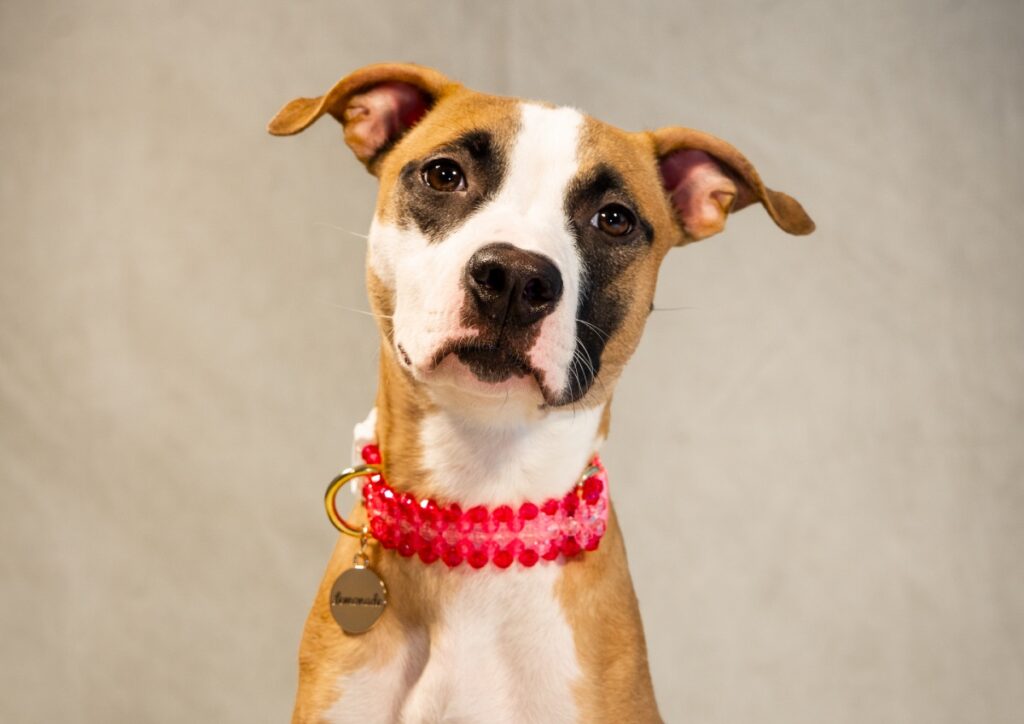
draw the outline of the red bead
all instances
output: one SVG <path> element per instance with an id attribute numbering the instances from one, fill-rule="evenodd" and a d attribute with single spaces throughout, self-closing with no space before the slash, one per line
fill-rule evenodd
<path id="1" fill-rule="evenodd" d="M 590 503 L 595 503 L 599 499 L 604 486 L 602 481 L 597 476 L 590 476 L 584 481 L 582 493 L 584 500 Z"/>
<path id="2" fill-rule="evenodd" d="M 559 508 L 559 501 L 554 499 L 550 499 L 544 503 L 542 509 L 545 514 L 550 515 L 554 515 L 558 512 Z"/>
<path id="3" fill-rule="evenodd" d="M 414 533 L 407 533 L 401 537 L 401 538 L 397 548 L 398 553 L 404 557 L 410 557 L 417 551 L 417 544 L 416 546 L 418 536 Z"/>
<path id="4" fill-rule="evenodd" d="M 370 524 L 370 530 L 373 536 L 379 540 L 383 538 L 387 531 L 387 525 L 383 518 L 375 516 L 376 517 L 371 517 Z"/>
<path id="5" fill-rule="evenodd" d="M 546 560 L 553 560 L 559 556 L 560 550 L 560 546 L 556 543 L 551 543 L 548 547 L 544 552 L 542 556 Z"/>
<path id="6" fill-rule="evenodd" d="M 566 557 L 576 556 L 581 551 L 581 547 L 574 537 L 571 536 L 566 538 L 562 545 L 562 551 Z"/>
<path id="7" fill-rule="evenodd" d="M 414 525 L 418 520 L 418 506 L 415 497 L 408 493 L 403 493 L 398 500 L 401 517 Z"/>
<path id="8" fill-rule="evenodd" d="M 471 508 L 466 512 L 466 516 L 471 522 L 479 524 L 487 522 L 489 515 L 487 509 L 483 506 L 478 505 Z"/>
<path id="9" fill-rule="evenodd" d="M 590 539 L 583 549 L 589 552 L 597 549 L 599 545 L 601 540 L 600 536 L 594 535 Z"/>
<path id="10" fill-rule="evenodd" d="M 538 553 L 532 549 L 525 549 L 519 554 L 518 559 L 521 564 L 526 567 L 531 567 L 535 565 L 539 559 Z"/>
<path id="11" fill-rule="evenodd" d="M 502 522 L 507 523 L 513 519 L 514 515 L 511 507 L 507 505 L 503 505 L 498 507 L 493 511 L 492 516 L 495 522 L 502 523 Z"/>
<path id="12" fill-rule="evenodd" d="M 459 522 L 462 516 L 462 508 L 457 504 L 453 504 L 443 509 L 442 517 L 444 521 L 450 525 L 458 525 Z"/>
<path id="13" fill-rule="evenodd" d="M 426 564 L 432 563 L 438 559 L 439 555 L 437 549 L 432 541 L 421 541 L 417 552 L 420 560 Z"/>
<path id="14" fill-rule="evenodd" d="M 426 499 L 419 502 L 419 515 L 421 520 L 426 524 L 434 528 L 441 519 L 441 512 L 435 502 L 429 499 Z"/>
<path id="15" fill-rule="evenodd" d="M 496 552 L 493 559 L 494 564 L 500 568 L 504 569 L 510 566 L 513 560 L 513 554 L 508 550 L 503 549 Z"/>
<path id="16" fill-rule="evenodd" d="M 377 445 L 370 444 L 363 447 L 361 451 L 361 455 L 364 462 L 369 465 L 379 465 L 381 462 L 381 455 Z"/>
<path id="17" fill-rule="evenodd" d="M 486 552 L 477 548 L 468 555 L 467 560 L 472 567 L 478 569 L 483 567 L 487 563 L 488 559 Z"/>
<path id="18" fill-rule="evenodd" d="M 562 501 L 562 506 L 568 515 L 573 515 L 579 507 L 579 499 L 575 490 L 573 490 L 564 497 Z"/>
<path id="19" fill-rule="evenodd" d="M 461 564 L 463 560 L 463 557 L 456 547 L 450 545 L 443 554 L 442 558 L 444 562 L 449 568 L 453 568 Z"/>
<path id="20" fill-rule="evenodd" d="M 534 504 L 530 502 L 525 502 L 519 509 L 518 517 L 523 520 L 527 521 L 535 519 L 539 513 L 538 507 Z"/>

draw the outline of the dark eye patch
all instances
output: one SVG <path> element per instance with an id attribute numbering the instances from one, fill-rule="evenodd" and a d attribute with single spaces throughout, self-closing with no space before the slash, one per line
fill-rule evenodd
<path id="1" fill-rule="evenodd" d="M 472 214 L 497 194 L 506 175 L 507 153 L 491 132 L 484 130 L 473 130 L 436 149 L 428 156 L 408 162 L 402 169 L 400 176 L 401 189 L 398 201 L 398 218 L 413 224 L 434 244 L 451 235 Z M 439 159 L 449 159 L 457 163 L 464 174 L 465 189 L 452 192 L 438 192 L 422 182 L 423 169 Z"/>
<path id="2" fill-rule="evenodd" d="M 601 358 L 606 345 L 619 328 L 628 310 L 628 293 L 620 288 L 619 280 L 630 266 L 650 249 L 653 238 L 653 229 L 645 219 L 629 192 L 621 174 L 609 166 L 601 164 L 572 183 L 566 195 L 565 212 L 570 224 L 584 269 L 578 303 L 576 326 L 576 352 L 568 374 L 568 384 L 562 404 L 569 404 L 582 398 L 593 384 L 601 367 Z M 590 223 L 595 214 L 610 204 L 621 205 L 632 211 L 636 219 L 635 228 L 620 237 L 611 237 Z"/>
<path id="3" fill-rule="evenodd" d="M 624 206 L 635 214 L 637 222 L 632 238 L 649 244 L 653 242 L 653 228 L 644 218 L 619 172 L 607 165 L 600 164 L 583 176 L 575 180 L 567 192 L 565 206 L 566 215 L 574 225 L 584 220 L 589 221 L 602 207 L 612 204 Z"/>

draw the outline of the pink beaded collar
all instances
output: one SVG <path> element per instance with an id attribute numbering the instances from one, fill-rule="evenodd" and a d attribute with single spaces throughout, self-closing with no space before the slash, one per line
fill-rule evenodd
<path id="1" fill-rule="evenodd" d="M 412 494 L 395 492 L 379 474 L 368 475 L 362 489 L 363 502 L 368 516 L 369 533 L 386 549 L 396 550 L 403 557 L 417 556 L 427 565 L 439 559 L 452 569 L 464 562 L 478 570 L 489 563 L 501 569 L 507 568 L 515 561 L 529 569 L 541 559 L 552 561 L 560 555 L 569 558 L 597 548 L 606 530 L 608 513 L 607 472 L 596 454 L 579 482 L 561 499 L 552 498 L 540 504 L 525 502 L 515 508 L 507 504 L 494 507 L 475 506 L 464 511 L 458 503 L 441 505 L 430 499 L 417 500 Z M 379 448 L 372 444 L 362 447 L 361 456 L 367 465 L 376 466 L 382 461 Z"/>

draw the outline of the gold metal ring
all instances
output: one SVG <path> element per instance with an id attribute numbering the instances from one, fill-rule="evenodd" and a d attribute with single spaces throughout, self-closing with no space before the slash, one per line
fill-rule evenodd
<path id="1" fill-rule="evenodd" d="M 336 497 L 339 491 L 348 483 L 357 478 L 380 474 L 380 467 L 372 465 L 362 465 L 347 469 L 331 481 L 326 490 L 324 499 L 325 507 L 328 518 L 335 528 L 347 535 L 358 538 L 362 536 L 364 531 L 362 527 L 356 527 L 344 520 L 338 512 L 336 506 Z"/>

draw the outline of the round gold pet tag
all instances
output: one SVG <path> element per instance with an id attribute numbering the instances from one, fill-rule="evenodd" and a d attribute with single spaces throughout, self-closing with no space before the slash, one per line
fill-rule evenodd
<path id="1" fill-rule="evenodd" d="M 360 634 L 369 630 L 382 615 L 387 604 L 387 592 L 383 580 L 362 562 L 357 561 L 354 567 L 343 572 L 336 580 L 331 590 L 330 599 L 330 607 L 333 617 L 346 634 Z"/>

